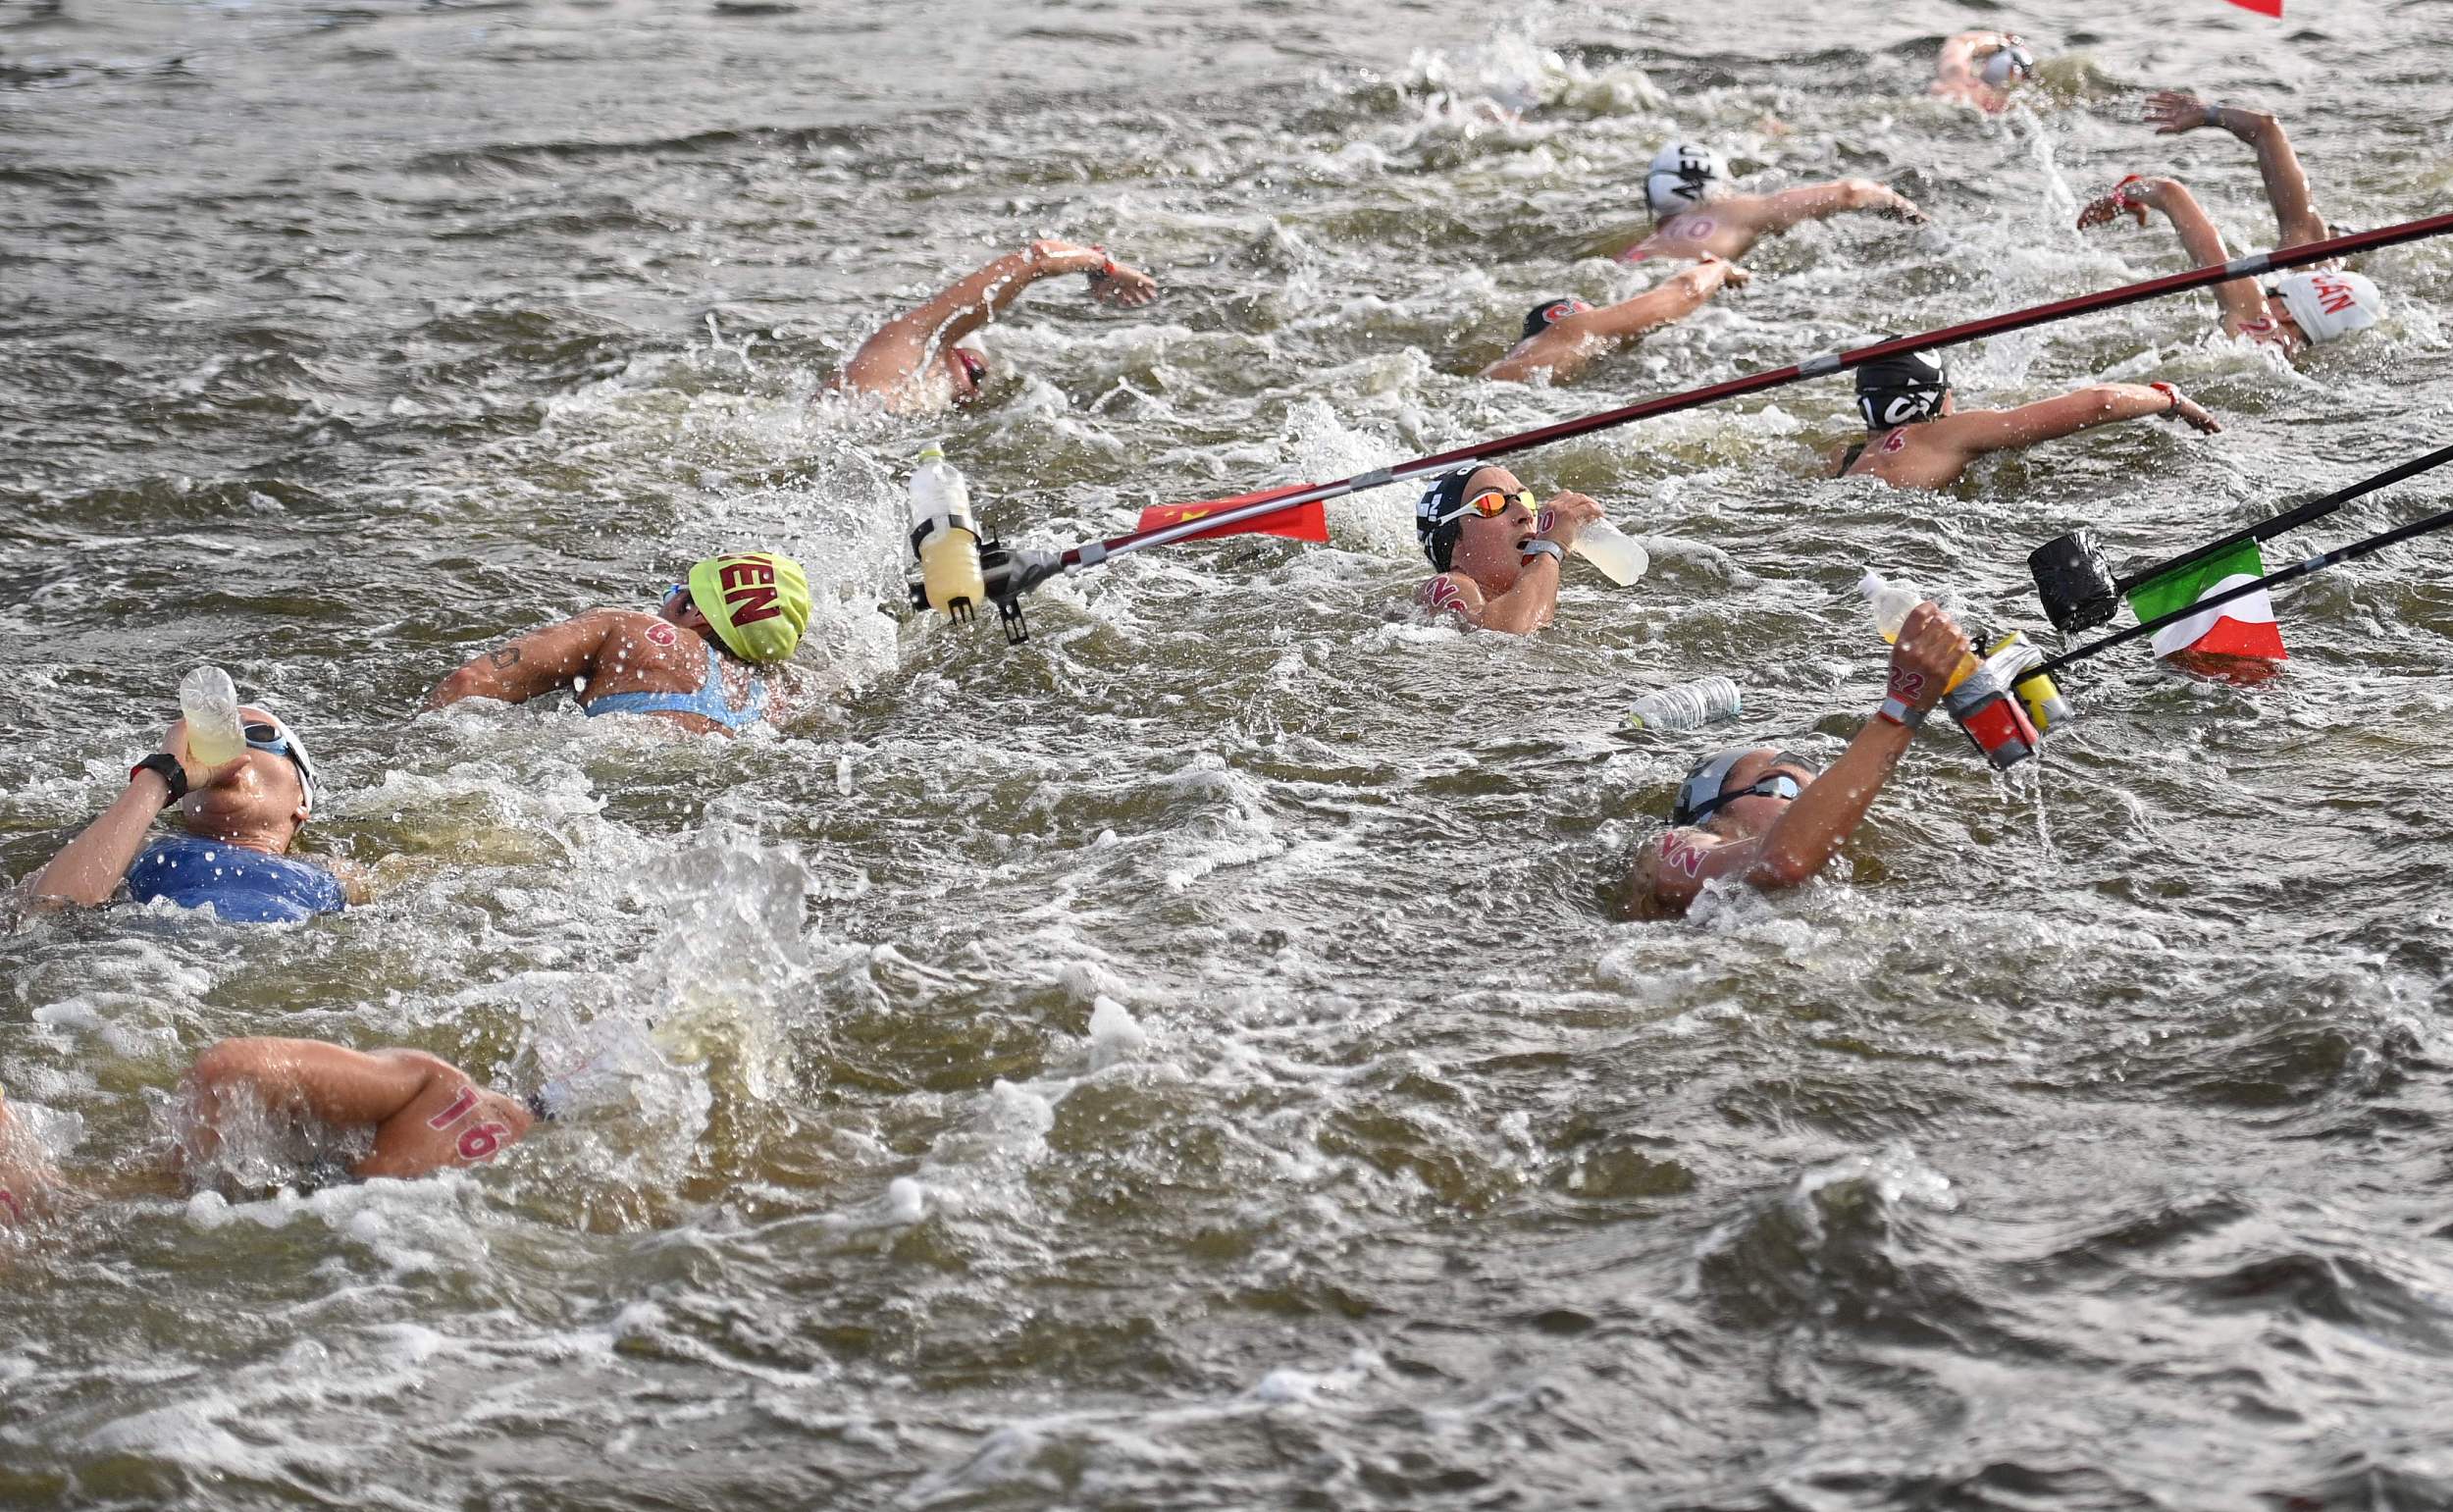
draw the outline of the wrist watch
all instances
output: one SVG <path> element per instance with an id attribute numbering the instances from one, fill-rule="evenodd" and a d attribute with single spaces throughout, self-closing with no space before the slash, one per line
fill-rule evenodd
<path id="1" fill-rule="evenodd" d="M 150 770 L 162 776 L 169 793 L 162 807 L 166 809 L 176 804 L 188 793 L 189 785 L 183 766 L 174 756 L 157 751 L 130 766 L 130 777 L 131 783 L 138 772 Z"/>
<path id="2" fill-rule="evenodd" d="M 1895 696 L 1887 697 L 1876 711 L 1876 718 L 1914 731 L 1924 723 L 1930 710 L 1914 708 Z"/>
<path id="3" fill-rule="evenodd" d="M 1523 559 L 1528 560 L 1539 554 L 1546 554 L 1563 565 L 1564 548 L 1556 541 L 1536 539 L 1527 542 L 1522 548 Z"/>

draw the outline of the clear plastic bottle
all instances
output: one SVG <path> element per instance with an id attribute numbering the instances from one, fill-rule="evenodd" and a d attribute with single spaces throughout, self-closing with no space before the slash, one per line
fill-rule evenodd
<path id="1" fill-rule="evenodd" d="M 1925 597 L 1912 582 L 1905 580 L 1885 580 L 1879 572 L 1868 570 L 1859 582 L 1859 590 L 1869 601 L 1880 637 L 1887 644 L 1895 645 L 1906 616 Z M 1983 663 L 1970 650 L 1945 685 L 1946 693 L 1974 673 Z"/>
<path id="2" fill-rule="evenodd" d="M 184 720 L 188 764 L 198 770 L 190 778 L 237 757 L 245 749 L 238 716 L 238 701 L 234 682 L 223 669 L 210 665 L 194 668 L 180 683 L 179 697 Z"/>
<path id="3" fill-rule="evenodd" d="M 1648 556 L 1642 546 L 1622 533 L 1605 517 L 1589 523 L 1578 530 L 1572 550 L 1589 561 L 1620 587 L 1630 586 L 1643 576 L 1648 567 Z"/>
<path id="4" fill-rule="evenodd" d="M 1648 693 L 1635 703 L 1622 724 L 1629 729 L 1665 732 L 1690 730 L 1737 719 L 1743 714 L 1743 696 L 1737 685 L 1727 676 L 1706 676 Z"/>
<path id="5" fill-rule="evenodd" d="M 924 448 L 910 484 L 911 537 L 921 571 L 922 590 L 929 606 L 958 619 L 968 619 L 987 597 L 978 549 L 979 531 L 970 507 L 966 483 L 959 470 L 945 460 L 941 445 L 933 442 Z"/>

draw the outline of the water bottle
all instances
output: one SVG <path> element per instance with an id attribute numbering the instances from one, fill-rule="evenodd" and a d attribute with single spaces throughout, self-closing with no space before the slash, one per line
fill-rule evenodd
<path id="1" fill-rule="evenodd" d="M 959 470 L 945 460 L 941 445 L 933 442 L 924 448 L 910 484 L 911 541 L 921 569 L 921 595 L 928 606 L 959 620 L 969 620 L 976 606 L 987 600 L 978 548 L 979 531 L 970 508 L 966 483 Z"/>
<path id="2" fill-rule="evenodd" d="M 179 698 L 185 724 L 186 753 L 191 784 L 199 780 L 202 774 L 238 756 L 245 749 L 238 714 L 238 701 L 234 682 L 223 669 L 211 665 L 194 668 L 179 685 Z"/>
<path id="3" fill-rule="evenodd" d="M 1606 518 L 1594 520 L 1579 529 L 1571 549 L 1590 562 L 1619 586 L 1630 586 L 1648 569 L 1648 556 L 1642 546 L 1622 533 Z"/>
<path id="4" fill-rule="evenodd" d="M 1895 645 L 1906 616 L 1925 597 L 1912 582 L 1905 580 L 1885 580 L 1879 572 L 1868 570 L 1859 582 L 1859 590 L 1869 601 L 1880 637 L 1887 644 Z M 1964 656 L 1945 685 L 1946 693 L 1974 673 L 1982 663 L 1972 651 Z"/>
<path id="5" fill-rule="evenodd" d="M 1744 713 L 1741 689 L 1727 676 L 1706 676 L 1648 693 L 1637 701 L 1623 721 L 1625 728 L 1657 732 L 1684 731 L 1737 719 Z"/>

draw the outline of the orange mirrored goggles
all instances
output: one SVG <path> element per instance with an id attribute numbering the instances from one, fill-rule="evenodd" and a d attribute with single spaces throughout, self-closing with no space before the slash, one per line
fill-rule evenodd
<path id="1" fill-rule="evenodd" d="M 1530 491 L 1523 490 L 1510 494 L 1493 488 L 1480 492 L 1456 508 L 1435 521 L 1435 529 L 1473 512 L 1488 519 L 1500 516 L 1512 505 L 1522 505 L 1529 515 L 1539 519 L 1539 504 Z"/>

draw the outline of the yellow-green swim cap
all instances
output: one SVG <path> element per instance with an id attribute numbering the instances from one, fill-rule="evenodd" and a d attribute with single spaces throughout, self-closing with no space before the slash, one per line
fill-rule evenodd
<path id="1" fill-rule="evenodd" d="M 792 655 L 809 620 L 811 603 L 805 573 L 798 561 L 779 553 L 750 551 L 702 560 L 691 568 L 686 582 L 693 601 L 728 649 L 745 659 L 762 663 L 780 662 Z"/>

